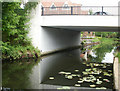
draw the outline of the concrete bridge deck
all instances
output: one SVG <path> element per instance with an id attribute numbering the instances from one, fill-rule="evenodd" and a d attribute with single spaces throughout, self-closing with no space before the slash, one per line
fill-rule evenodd
<path id="1" fill-rule="evenodd" d="M 78 31 L 88 31 L 103 32 L 101 31 L 106 32 L 118 32 L 118 16 L 95 16 L 97 15 L 93 16 L 86 16 L 72 15 L 74 16 L 68 15 L 63 15 L 61 16 L 42 16 L 41 19 L 42 19 L 41 26 L 44 27 L 48 27 L 55 28 L 64 29 Z"/>

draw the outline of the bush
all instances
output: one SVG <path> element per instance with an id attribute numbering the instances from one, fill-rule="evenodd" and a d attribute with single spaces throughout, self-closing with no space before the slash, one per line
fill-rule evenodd
<path id="1" fill-rule="evenodd" d="M 28 23 L 30 19 L 28 17 L 30 12 L 29 12 L 31 9 L 36 7 L 37 3 L 38 2 L 32 3 L 34 2 L 29 2 L 26 4 L 24 9 L 23 9 L 20 7 L 21 3 L 19 2 L 3 2 L 2 5 L 2 39 L 3 39 L 0 43 L 1 44 L 3 45 L 1 46 L 0 47 L 1 49 L 2 47 L 2 52 L 3 56 L 2 54 L 3 59 L 9 58 L 10 59 L 16 59 L 21 58 L 22 55 L 26 55 L 27 57 L 28 52 L 33 54 L 34 57 L 37 52 L 37 55 L 40 55 L 40 51 L 36 48 L 33 47 L 31 43 L 31 41 L 28 37 L 27 35 L 29 31 L 29 25 L 26 23 Z"/>

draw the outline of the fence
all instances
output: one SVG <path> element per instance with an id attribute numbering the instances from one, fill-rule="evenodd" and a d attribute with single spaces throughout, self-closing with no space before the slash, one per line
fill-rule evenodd
<path id="1" fill-rule="evenodd" d="M 42 7 L 42 16 L 47 15 L 105 15 L 114 16 L 118 16 L 118 10 L 119 6 L 69 6 L 67 7 Z"/>

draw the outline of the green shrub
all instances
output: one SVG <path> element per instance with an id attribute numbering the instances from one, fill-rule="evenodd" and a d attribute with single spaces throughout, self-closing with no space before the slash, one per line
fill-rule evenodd
<path id="1" fill-rule="evenodd" d="M 31 9 L 37 7 L 35 6 L 39 3 L 35 2 L 29 2 L 26 4 L 24 9 L 20 8 L 21 2 L 3 2 L 2 5 L 2 39 L 3 39 L 0 43 L 1 44 L 0 49 L 2 49 L 2 52 L 3 56 L 2 54 L 3 59 L 17 59 L 21 58 L 22 55 L 25 55 L 27 58 L 27 53 L 29 52 L 33 54 L 34 57 L 36 52 L 39 56 L 40 55 L 40 51 L 36 48 L 33 47 L 31 43 L 31 41 L 28 37 L 27 35 L 29 32 L 29 25 L 28 23 L 30 19 L 28 17 Z"/>

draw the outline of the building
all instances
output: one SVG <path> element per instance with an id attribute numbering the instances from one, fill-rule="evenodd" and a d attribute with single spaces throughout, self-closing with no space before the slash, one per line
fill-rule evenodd
<path id="1" fill-rule="evenodd" d="M 44 15 L 51 14 L 77 14 L 75 15 L 82 14 L 88 14 L 88 11 L 82 10 L 81 7 L 82 5 L 77 3 L 73 3 L 69 0 L 41 0 L 41 5 L 43 8 L 42 7 Z"/>
<path id="2" fill-rule="evenodd" d="M 87 32 L 83 32 L 83 34 L 82 38 L 95 38 L 95 32 L 89 32 L 85 31 Z"/>

